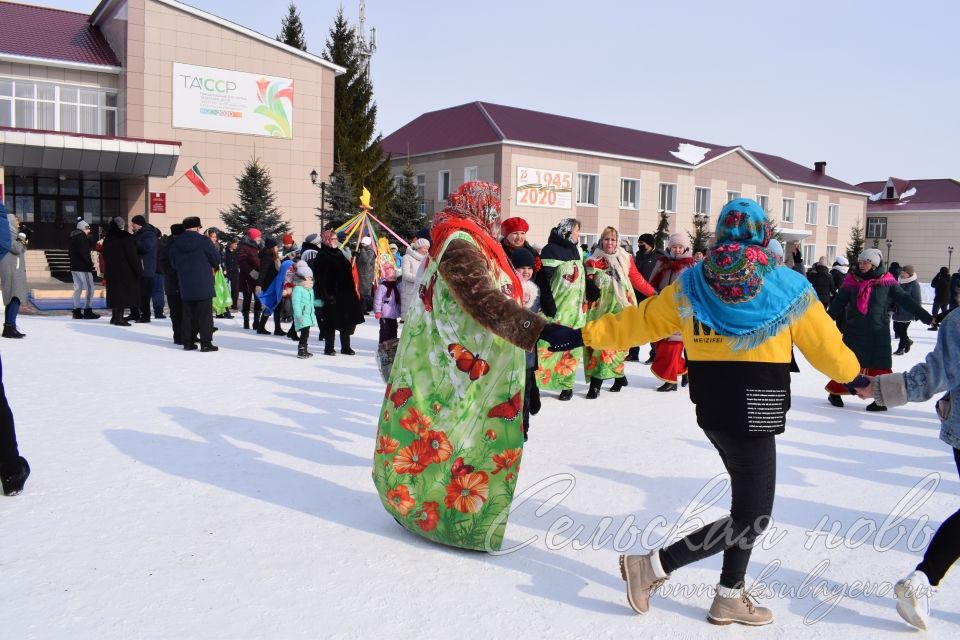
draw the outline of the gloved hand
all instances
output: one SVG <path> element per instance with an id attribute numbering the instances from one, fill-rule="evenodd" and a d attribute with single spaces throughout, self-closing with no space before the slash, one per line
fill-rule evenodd
<path id="1" fill-rule="evenodd" d="M 852 381 L 846 385 L 851 393 L 858 395 L 858 390 L 861 390 L 870 387 L 872 381 L 867 376 L 860 374 Z"/>
<path id="2" fill-rule="evenodd" d="M 375 313 L 375 318 L 379 320 L 380 319 L 381 319 L 382 314 L 378 312 L 379 313 Z"/>
<path id="3" fill-rule="evenodd" d="M 561 351 L 567 351 L 584 345 L 581 330 L 553 323 L 545 325 L 539 338 L 549 343 L 549 350 L 554 352 Z"/>

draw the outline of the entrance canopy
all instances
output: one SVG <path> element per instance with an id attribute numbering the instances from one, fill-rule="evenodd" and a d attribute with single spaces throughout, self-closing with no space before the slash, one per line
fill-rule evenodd
<path id="1" fill-rule="evenodd" d="M 790 243 L 804 240 L 811 235 L 811 232 L 807 230 L 791 229 L 787 229 L 780 227 L 778 230 L 785 246 Z"/>
<path id="2" fill-rule="evenodd" d="M 70 133 L 16 129 L 0 127 L 0 167 L 45 170 L 65 172 L 70 171 L 125 174 L 133 176 L 169 177 L 175 172 L 180 150 L 180 142 L 145 140 Z"/>

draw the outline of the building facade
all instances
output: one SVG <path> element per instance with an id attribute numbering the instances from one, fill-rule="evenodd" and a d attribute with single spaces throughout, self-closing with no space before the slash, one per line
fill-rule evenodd
<path id="1" fill-rule="evenodd" d="M 869 192 L 864 231 L 866 246 L 875 246 L 881 249 L 888 260 L 914 265 L 919 281 L 929 283 L 940 268 L 946 266 L 953 272 L 960 264 L 960 254 L 954 255 L 954 249 L 960 249 L 960 181 L 953 179 L 932 179 L 908 180 L 891 177 L 885 181 L 865 182 L 857 186 Z"/>
<path id="2" fill-rule="evenodd" d="M 383 149 L 393 155 L 394 173 L 400 176 L 408 159 L 415 171 L 425 213 L 440 211 L 448 194 L 465 181 L 480 179 L 500 183 L 503 193 L 503 217 L 522 216 L 530 223 L 530 242 L 542 245 L 559 218 L 575 217 L 581 220 L 583 241 L 591 245 L 605 226 L 613 226 L 632 242 L 639 234 L 655 232 L 661 209 L 668 214 L 671 230 L 692 231 L 696 215 L 714 217 L 729 200 L 738 197 L 758 198 L 787 240 L 801 240 L 806 262 L 844 253 L 853 225 L 864 220 L 867 192 L 825 174 L 825 162 L 807 168 L 780 157 L 732 146 L 722 146 L 493 104 L 477 102 L 422 115 L 383 139 Z"/>
<path id="3" fill-rule="evenodd" d="M 220 226 L 219 212 L 237 201 L 236 180 L 247 161 L 257 156 L 270 172 L 280 211 L 300 236 L 318 229 L 319 189 L 309 181 L 312 169 L 326 177 L 332 170 L 334 78 L 342 69 L 313 55 L 174 0 L 103 0 L 90 15 L 0 1 L 0 21 L 7 35 L 0 42 L 0 192 L 8 208 L 34 229 L 31 248 L 63 248 L 78 216 L 100 228 L 114 216 L 129 217 L 141 213 L 163 230 L 188 215 L 198 215 L 206 226 Z M 195 166 L 210 190 L 206 196 L 182 175 Z"/>

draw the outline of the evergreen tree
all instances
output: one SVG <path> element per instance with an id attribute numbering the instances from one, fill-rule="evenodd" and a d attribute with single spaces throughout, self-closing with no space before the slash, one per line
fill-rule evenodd
<path id="1" fill-rule="evenodd" d="M 275 206 L 276 196 L 272 189 L 272 180 L 267 169 L 261 164 L 258 158 L 254 158 L 246 163 L 242 174 L 236 178 L 240 205 L 234 204 L 226 211 L 220 211 L 220 216 L 231 235 L 242 237 L 249 228 L 258 228 L 266 235 L 278 238 L 290 231 L 290 225 L 282 219 L 282 214 Z"/>
<path id="2" fill-rule="evenodd" d="M 403 178 L 394 198 L 390 218 L 391 227 L 396 233 L 406 240 L 413 238 L 419 230 L 426 226 L 426 216 L 421 213 L 420 200 L 415 179 L 416 175 L 412 166 L 408 161 L 403 172 Z"/>
<path id="3" fill-rule="evenodd" d="M 326 190 L 327 206 L 324 218 L 324 223 L 327 228 L 338 227 L 359 212 L 359 199 L 355 193 L 350 174 L 342 163 L 337 163 L 334 171 L 331 175 L 331 181 Z"/>
<path id="4" fill-rule="evenodd" d="M 847 247 L 846 255 L 851 265 L 855 264 L 858 257 L 864 248 L 864 241 L 863 230 L 858 220 L 851 230 L 850 237 L 850 241 Z"/>
<path id="5" fill-rule="evenodd" d="M 303 25 L 298 11 L 295 4 L 291 2 L 288 7 L 288 14 L 283 18 L 281 32 L 276 38 L 278 41 L 303 51 L 307 51 L 307 44 L 304 36 Z"/>
<path id="6" fill-rule="evenodd" d="M 782 233 L 779 227 L 774 219 L 768 214 L 768 220 L 770 225 L 772 237 L 779 241 L 782 246 L 783 242 Z"/>
<path id="7" fill-rule="evenodd" d="M 709 232 L 706 228 L 710 217 L 700 214 L 693 215 L 693 233 L 687 232 L 693 252 L 700 251 L 706 253 L 709 236 Z"/>
<path id="8" fill-rule="evenodd" d="M 664 249 L 666 241 L 670 235 L 669 228 L 669 218 L 666 211 L 661 211 L 657 228 L 654 235 L 655 243 L 655 249 L 662 252 Z"/>
<path id="9" fill-rule="evenodd" d="M 377 107 L 373 99 L 373 88 L 362 59 L 358 54 L 355 29 L 348 24 L 341 7 L 331 28 L 322 57 L 327 60 L 345 68 L 347 72 L 335 78 L 334 129 L 334 160 L 343 164 L 350 175 L 356 196 L 364 186 L 371 192 L 371 204 L 375 211 L 390 211 L 394 190 L 390 157 L 384 155 L 381 145 L 382 135 L 375 134 Z"/>

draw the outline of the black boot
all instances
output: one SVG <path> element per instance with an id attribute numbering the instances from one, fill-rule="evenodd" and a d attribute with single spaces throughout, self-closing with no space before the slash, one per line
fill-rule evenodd
<path id="1" fill-rule="evenodd" d="M 24 337 L 24 334 L 20 334 L 16 329 L 14 325 L 4 324 L 3 327 L 2 334 L 0 334 L 4 338 L 20 338 Z"/>
<path id="2" fill-rule="evenodd" d="M 611 392 L 618 392 L 624 387 L 628 386 L 628 382 L 624 375 L 615 379 L 614 383 L 610 389 Z"/>
<path id="3" fill-rule="evenodd" d="M 307 345 L 302 344 L 298 345 L 297 358 L 304 359 L 308 358 L 313 357 L 313 354 L 308 351 Z"/>
<path id="4" fill-rule="evenodd" d="M 82 312 L 83 311 L 79 308 L 74 308 L 72 311 L 72 315 L 73 319 L 83 319 Z"/>
<path id="5" fill-rule="evenodd" d="M 265 335 L 269 335 L 271 333 L 265 328 L 270 318 L 270 316 L 266 314 L 263 314 L 257 326 L 257 334 Z"/>
<path id="6" fill-rule="evenodd" d="M 111 321 L 111 324 L 118 326 L 131 326 L 129 322 L 124 318 L 122 309 L 114 309 Z"/>
<path id="7" fill-rule="evenodd" d="M 294 323 L 293 325 L 292 323 L 290 328 L 285 335 L 292 340 L 299 341 L 299 332 L 296 331 Z"/>
<path id="8" fill-rule="evenodd" d="M 684 373 L 681 377 L 681 387 L 685 387 L 684 388 L 688 386 L 688 375 Z"/>
<path id="9" fill-rule="evenodd" d="M 656 389 L 656 391 L 661 392 L 665 392 L 676 391 L 678 387 L 676 383 L 663 382 L 665 383 Z"/>
<path id="10" fill-rule="evenodd" d="M 541 408 L 541 401 L 539 388 L 534 383 L 530 389 L 530 394 L 529 413 L 532 415 L 537 415 Z"/>
<path id="11" fill-rule="evenodd" d="M 906 343 L 904 347 L 904 353 L 909 353 L 911 347 L 913 343 L 912 339 L 906 338 Z"/>
<path id="12" fill-rule="evenodd" d="M 93 312 L 92 308 L 85 308 L 82 315 L 82 319 L 98 319 L 102 316 Z"/>
<path id="13" fill-rule="evenodd" d="M 834 394 L 828 394 L 828 400 L 830 404 L 836 407 L 843 407 L 844 403 L 840 395 Z"/>
<path id="14" fill-rule="evenodd" d="M 875 402 L 870 403 L 872 404 L 866 406 L 866 411 L 875 412 L 887 411 L 887 407 L 879 405 Z"/>
<path id="15" fill-rule="evenodd" d="M 572 397 L 573 393 L 571 389 L 562 390 L 558 397 L 558 400 L 563 401 L 569 401 Z"/>
<path id="16" fill-rule="evenodd" d="M 350 342 L 350 336 L 341 332 L 340 337 L 340 343 L 341 347 L 340 352 L 344 355 L 355 355 L 355 351 L 351 349 Z"/>
<path id="17" fill-rule="evenodd" d="M 19 494 L 22 490 L 26 481 L 30 474 L 30 467 L 26 459 L 20 456 L 17 462 L 18 468 L 14 471 L 5 471 L 0 477 L 0 482 L 4 495 L 9 496 L 13 496 Z"/>
<path id="18" fill-rule="evenodd" d="M 591 377 L 589 389 L 586 395 L 586 399 L 595 399 L 598 397 L 601 386 L 603 381 L 599 378 Z"/>
<path id="19" fill-rule="evenodd" d="M 243 314 L 243 328 L 246 329 L 250 329 L 249 314 L 248 312 L 244 313 Z"/>

